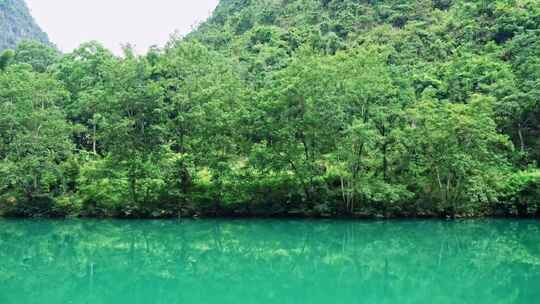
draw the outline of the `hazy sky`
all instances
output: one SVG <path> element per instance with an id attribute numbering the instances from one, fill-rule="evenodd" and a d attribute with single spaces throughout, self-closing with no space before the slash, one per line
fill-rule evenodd
<path id="1" fill-rule="evenodd" d="M 120 52 L 122 44 L 129 43 L 134 44 L 139 52 L 145 52 L 150 45 L 163 45 L 168 39 L 171 34 L 177 30 L 181 34 L 187 34 L 193 26 L 205 20 L 211 13 L 217 4 L 218 0 L 26 0 L 33 16 L 52 41 L 63 51 L 68 52 L 75 48 L 80 44 L 92 40 L 97 40 L 116 53 Z"/>

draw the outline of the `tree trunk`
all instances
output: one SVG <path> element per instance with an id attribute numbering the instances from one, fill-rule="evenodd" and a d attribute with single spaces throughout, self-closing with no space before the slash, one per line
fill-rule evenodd
<path id="1" fill-rule="evenodd" d="M 522 132 L 522 128 L 521 124 L 518 124 L 518 134 L 520 142 L 520 149 L 521 153 L 524 153 L 525 151 L 525 145 L 523 136 Z"/>
<path id="2" fill-rule="evenodd" d="M 96 139 L 97 127 L 95 123 L 93 124 L 93 128 L 92 145 L 92 150 L 94 154 L 97 154 L 97 146 Z"/>

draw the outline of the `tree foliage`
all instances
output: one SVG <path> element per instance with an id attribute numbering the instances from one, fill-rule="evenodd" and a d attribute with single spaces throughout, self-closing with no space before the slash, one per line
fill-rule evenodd
<path id="1" fill-rule="evenodd" d="M 96 42 L 85 43 L 69 54 L 60 54 L 47 46 L 26 42 L 0 56 L 0 209 L 5 214 L 158 217 L 185 215 L 244 215 L 463 216 L 498 214 L 533 216 L 539 215 L 538 175 L 540 126 L 540 5 L 533 0 L 461 1 L 389 1 L 315 0 L 265 1 L 222 0 L 210 19 L 185 38 L 172 38 L 164 48 L 151 48 L 146 55 L 137 55 L 128 45 L 121 56 L 116 56 Z"/>

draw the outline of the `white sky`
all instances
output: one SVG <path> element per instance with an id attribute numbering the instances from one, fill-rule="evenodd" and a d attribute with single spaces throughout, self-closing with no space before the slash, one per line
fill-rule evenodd
<path id="1" fill-rule="evenodd" d="M 219 0 L 26 0 L 32 14 L 40 26 L 49 36 L 50 40 L 58 46 L 60 50 L 67 52 L 71 51 L 83 42 L 97 40 L 116 53 L 121 54 L 121 44 L 132 43 L 138 52 L 145 52 L 151 45 L 163 45 L 175 31 L 183 35 L 189 33 L 193 26 L 205 20 L 211 13 L 217 4 Z"/>

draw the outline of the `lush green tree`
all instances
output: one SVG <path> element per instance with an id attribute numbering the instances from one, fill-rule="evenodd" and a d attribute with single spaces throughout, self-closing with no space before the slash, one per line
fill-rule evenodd
<path id="1" fill-rule="evenodd" d="M 409 84 L 401 82 L 400 77 L 396 75 L 386 63 L 389 55 L 384 49 L 376 48 L 366 51 L 358 51 L 341 54 L 335 58 L 339 64 L 339 73 L 335 79 L 342 79 L 342 90 L 340 94 L 345 108 L 346 126 L 340 130 L 342 140 L 338 145 L 336 156 L 342 171 L 340 178 L 342 194 L 348 210 L 353 212 L 358 201 L 366 203 L 374 202 L 378 204 L 393 203 L 407 198 L 408 194 L 395 177 L 401 157 L 401 123 L 400 118 L 404 108 L 413 101 L 413 94 Z"/>
<path id="2" fill-rule="evenodd" d="M 495 191 L 509 169 L 505 154 L 510 151 L 512 147 L 506 136 L 498 134 L 493 116 L 493 99 L 476 94 L 467 104 L 459 104 L 441 103 L 434 101 L 421 102 L 409 110 L 408 116 L 411 121 L 407 133 L 413 160 L 410 168 L 412 175 L 410 181 L 417 185 L 420 195 L 427 195 L 428 204 L 435 203 L 435 207 L 442 211 L 451 215 L 479 211 L 483 210 L 488 204 L 496 200 L 498 195 Z"/>
<path id="3" fill-rule="evenodd" d="M 55 77 L 62 81 L 71 94 L 70 102 L 65 105 L 66 111 L 70 120 L 81 127 L 77 135 L 76 142 L 79 147 L 83 149 L 98 153 L 100 149 L 99 140 L 99 132 L 102 121 L 102 112 L 109 109 L 112 97 L 112 72 L 117 64 L 117 60 L 112 53 L 96 42 L 90 42 L 82 45 L 71 53 L 64 56 L 53 70 Z"/>
<path id="4" fill-rule="evenodd" d="M 126 49 L 125 58 L 105 71 L 109 80 L 106 84 L 103 91 L 86 91 L 84 95 L 79 93 L 79 100 L 88 101 L 97 101 L 97 108 L 89 109 L 95 112 L 89 120 L 93 125 L 92 134 L 100 139 L 102 148 L 101 154 L 109 159 L 104 164 L 111 167 L 105 172 L 113 173 L 112 177 L 106 174 L 100 177 L 114 180 L 118 178 L 125 181 L 129 190 L 124 198 L 125 202 L 125 209 L 133 209 L 142 208 L 151 203 L 150 197 L 160 189 L 152 184 L 154 175 L 158 173 L 152 165 L 156 159 L 160 158 L 159 153 L 165 141 L 161 124 L 166 116 L 162 111 L 162 90 L 154 81 L 149 80 L 151 69 L 145 58 L 134 56 L 130 49 Z M 95 79 L 101 85 L 102 77 L 99 73 Z M 107 104 L 96 98 L 99 96 L 105 96 Z M 96 59 L 99 65 L 104 58 L 100 56 Z M 100 128 L 98 133 L 96 130 L 99 123 Z M 95 153 L 95 141 L 92 148 Z M 83 105 L 94 105 L 92 102 Z M 88 182 L 95 183 L 90 178 Z"/>
<path id="5" fill-rule="evenodd" d="M 540 206 L 540 202 L 538 198 L 540 195 L 540 170 L 536 169 L 529 169 L 511 174 L 503 183 L 500 190 L 503 194 L 498 204 L 502 206 L 504 211 L 511 215 L 530 216 L 534 216 L 538 214 Z"/>
<path id="6" fill-rule="evenodd" d="M 64 195 L 65 188 L 62 163 L 69 159 L 74 150 L 71 140 L 72 129 L 61 109 L 68 99 L 68 94 L 59 81 L 47 75 L 35 74 L 27 65 L 13 65 L 0 75 L 0 104 L 2 115 L 0 119 L 0 178 L 0 201 L 11 213 L 31 215 L 52 213 L 54 210 L 55 198 Z"/>
<path id="7" fill-rule="evenodd" d="M 198 43 L 190 43 L 179 41 L 171 41 L 171 45 L 165 50 L 163 55 L 154 68 L 160 85 L 164 91 L 165 105 L 163 109 L 166 120 L 164 127 L 167 133 L 167 138 L 171 148 L 177 155 L 177 180 L 173 182 L 179 186 L 182 200 L 186 201 L 193 179 L 206 168 L 211 170 L 212 178 L 218 186 L 223 183 L 223 178 L 238 159 L 236 152 L 235 131 L 243 105 L 242 84 L 237 73 L 230 62 L 217 53 L 209 51 L 206 47 Z M 219 190 L 215 199 L 219 202 L 221 194 Z"/>
<path id="8" fill-rule="evenodd" d="M 35 71 L 40 72 L 45 72 L 48 68 L 50 66 L 58 62 L 60 55 L 58 51 L 52 47 L 47 45 L 32 41 L 21 41 L 17 46 L 13 59 L 14 63 L 25 63 L 31 65 Z"/>
<path id="9" fill-rule="evenodd" d="M 256 116 L 252 118 L 252 136 L 255 141 L 252 153 L 253 164 L 261 170 L 275 170 L 283 172 L 292 172 L 304 199 L 309 205 L 316 203 L 317 198 L 317 184 L 321 182 L 326 170 L 324 157 L 335 148 L 337 139 L 334 135 L 345 125 L 344 109 L 340 102 L 340 88 L 337 84 L 336 76 L 339 71 L 334 59 L 310 53 L 310 49 L 305 49 L 302 54 L 293 59 L 287 68 L 277 73 L 275 77 L 261 93 L 252 111 Z"/>
<path id="10" fill-rule="evenodd" d="M 4 51 L 0 54 L 0 71 L 2 71 L 6 69 L 7 67 L 11 62 L 15 54 L 12 50 L 9 49 Z"/>

